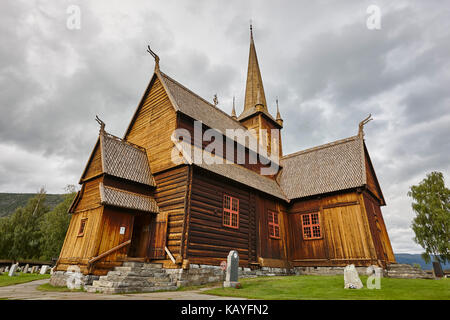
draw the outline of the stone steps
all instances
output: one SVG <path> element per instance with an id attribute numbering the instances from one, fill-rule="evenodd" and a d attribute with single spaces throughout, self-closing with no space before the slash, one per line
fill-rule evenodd
<path id="1" fill-rule="evenodd" d="M 101 277 L 93 282 L 93 285 L 85 287 L 88 292 L 97 292 L 109 294 L 118 293 L 151 292 L 165 290 L 176 290 L 177 288 L 176 282 L 166 270 L 162 268 L 162 264 L 135 262 L 125 262 L 122 266 L 116 267 L 106 275 Z"/>
<path id="2" fill-rule="evenodd" d="M 420 279 L 433 279 L 433 276 L 420 269 L 412 267 L 411 265 L 405 264 L 392 264 L 387 266 L 386 275 L 388 277 L 392 278 L 415 279 L 415 278 Z"/>

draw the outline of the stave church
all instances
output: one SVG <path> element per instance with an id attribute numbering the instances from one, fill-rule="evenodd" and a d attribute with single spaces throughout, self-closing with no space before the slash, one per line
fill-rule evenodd
<path id="1" fill-rule="evenodd" d="M 282 154 L 283 122 L 279 107 L 275 116 L 269 112 L 254 42 L 253 31 L 250 29 L 250 44 L 244 106 L 238 116 L 234 104 L 231 115 L 223 112 L 215 102 L 210 103 L 161 70 L 158 56 L 148 48 L 155 59 L 155 69 L 123 137 L 116 137 L 106 132 L 104 123 L 99 119 L 100 131 L 79 181 L 81 188 L 70 208 L 71 220 L 55 270 L 64 271 L 76 264 L 84 275 L 103 275 L 129 261 L 157 263 L 168 269 L 187 269 L 191 264 L 218 265 L 225 261 L 230 250 L 238 250 L 241 266 L 253 269 L 265 267 L 279 268 L 344 266 L 350 264 L 361 266 L 377 265 L 383 267 L 396 262 L 381 210 L 385 201 L 365 143 L 363 126 L 368 119 L 355 128 L 356 135 L 290 154 Z M 224 134 L 222 144 L 242 150 L 244 161 L 232 161 L 224 150 L 214 149 L 214 157 L 225 158 L 223 163 L 198 162 L 181 155 L 181 161 L 173 161 L 175 142 L 172 134 L 177 130 L 190 133 L 192 139 L 185 142 L 197 150 L 206 151 L 209 141 L 195 139 L 195 123 L 200 123 L 201 134 L 211 130 L 223 133 L 230 129 L 249 133 L 261 145 L 267 146 L 271 153 L 260 152 L 241 140 Z M 273 132 L 280 132 L 278 139 L 259 134 L 263 129 Z M 262 170 L 274 164 L 278 169 L 271 174 L 262 174 Z"/>

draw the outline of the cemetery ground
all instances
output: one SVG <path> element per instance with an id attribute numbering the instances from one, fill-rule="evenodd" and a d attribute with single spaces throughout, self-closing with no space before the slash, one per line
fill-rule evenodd
<path id="1" fill-rule="evenodd" d="M 436 279 L 409 279 L 381 278 L 381 289 L 368 289 L 366 285 L 367 276 L 360 276 L 365 288 L 360 289 L 344 289 L 344 283 L 343 276 L 318 276 L 302 275 L 300 276 L 263 277 L 244 279 L 239 279 L 242 288 L 238 289 L 230 288 L 216 288 L 203 291 L 203 293 L 211 295 L 216 295 L 224 297 L 237 297 L 250 299 L 277 300 L 450 300 L 450 278 Z"/>
<path id="2" fill-rule="evenodd" d="M 16 275 L 12 277 L 8 276 L 8 273 L 0 273 L 0 287 L 18 284 L 29 282 L 31 281 L 50 278 L 50 274 L 46 274 L 40 275 L 42 274 L 19 273 L 16 273 Z"/>

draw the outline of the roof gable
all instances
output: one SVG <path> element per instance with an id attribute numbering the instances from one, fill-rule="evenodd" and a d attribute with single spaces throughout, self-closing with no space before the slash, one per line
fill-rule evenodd
<path id="1" fill-rule="evenodd" d="M 80 183 L 92 178 L 101 174 L 106 174 L 127 180 L 151 186 L 156 186 L 155 181 L 151 172 L 146 153 L 144 149 L 105 132 L 100 132 L 100 134 L 90 158 L 81 178 Z M 94 171 L 94 175 L 87 174 Z M 94 165 L 95 169 L 91 169 Z"/>
<path id="2" fill-rule="evenodd" d="M 358 136 L 353 137 L 341 140 L 285 156 L 281 160 L 283 168 L 280 174 L 280 185 L 283 190 L 289 199 L 299 198 L 353 188 L 363 186 L 366 182 L 363 140 Z"/>

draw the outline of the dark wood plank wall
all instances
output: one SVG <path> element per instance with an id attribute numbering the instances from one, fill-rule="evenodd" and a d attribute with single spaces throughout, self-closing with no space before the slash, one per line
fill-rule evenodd
<path id="1" fill-rule="evenodd" d="M 258 235 L 259 233 L 258 242 L 259 242 L 258 246 L 259 250 L 258 255 L 259 258 L 267 259 L 288 260 L 287 247 L 287 237 L 289 232 L 288 229 L 286 211 L 282 209 L 278 200 L 264 194 L 258 193 L 256 195 L 256 210 L 258 213 Z M 268 227 L 268 215 L 269 211 L 278 212 L 280 231 L 280 239 L 275 239 L 270 237 Z"/>
<path id="2" fill-rule="evenodd" d="M 379 203 L 382 201 L 382 198 L 375 174 L 375 172 L 370 162 L 369 157 L 367 152 L 365 152 L 365 165 L 366 169 L 367 185 L 368 190 L 376 197 Z"/>
<path id="3" fill-rule="evenodd" d="M 180 166 L 154 175 L 157 186 L 154 195 L 157 203 L 161 212 L 168 212 L 167 246 L 175 259 L 180 259 L 182 256 L 182 243 L 183 225 L 185 218 L 185 210 L 188 187 L 189 166 Z M 164 262 L 166 266 L 171 266 L 170 260 L 165 260 Z"/>
<path id="4" fill-rule="evenodd" d="M 194 141 L 194 120 L 182 114 L 178 114 L 177 127 L 179 128 L 188 130 L 191 136 L 191 142 L 193 142 L 195 146 L 204 148 L 209 145 L 213 141 Z M 261 168 L 269 166 L 261 163 L 258 156 L 254 152 L 253 154 L 257 161 L 258 162 L 254 164 L 249 162 L 250 156 L 250 152 L 246 147 L 245 152 L 245 164 L 241 164 L 248 169 L 260 173 Z M 223 150 L 216 150 L 215 154 L 220 157 L 225 159 L 226 155 L 227 141 L 232 141 L 224 136 L 223 141 Z M 234 146 L 234 159 L 228 159 L 237 163 L 237 142 L 232 142 Z M 205 125 L 202 126 L 203 133 L 209 128 Z M 267 176 L 272 178 L 274 176 Z"/>
<path id="5" fill-rule="evenodd" d="M 289 214 L 292 240 L 291 253 L 291 258 L 295 265 L 312 265 L 316 266 L 325 265 L 345 265 L 351 263 L 358 265 L 366 265 L 377 262 L 377 253 L 368 219 L 366 214 L 361 196 L 356 191 L 343 194 L 337 194 L 328 196 L 318 199 L 312 199 L 304 201 L 297 201 L 292 204 L 289 209 Z M 322 239 L 303 239 L 301 216 L 303 213 L 319 212 L 322 236 Z"/>
<path id="6" fill-rule="evenodd" d="M 375 245 L 376 250 L 378 259 L 384 263 L 389 262 L 395 262 L 395 258 L 393 252 L 390 241 L 382 215 L 381 210 L 378 199 L 376 199 L 368 193 L 365 192 L 362 194 L 363 204 L 367 213 L 368 220 L 370 229 L 373 236 L 373 240 Z"/>
<path id="7" fill-rule="evenodd" d="M 254 234 L 255 230 L 250 230 L 251 224 L 250 211 L 250 194 L 249 190 L 232 182 L 218 176 L 196 167 L 194 167 L 190 200 L 189 238 L 188 253 L 188 258 L 190 263 L 214 264 L 219 265 L 221 261 L 225 261 L 230 250 L 238 250 L 240 258 L 240 264 L 245 266 L 249 264 L 249 257 L 253 257 L 249 251 L 250 231 Z M 223 226 L 223 199 L 225 193 L 239 199 L 239 229 L 236 229 Z"/>

